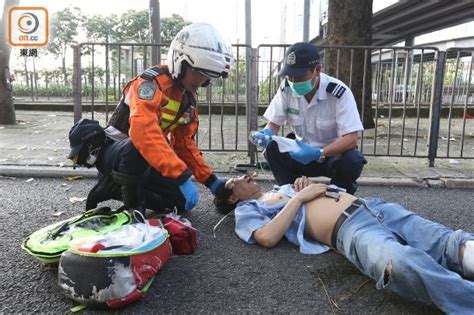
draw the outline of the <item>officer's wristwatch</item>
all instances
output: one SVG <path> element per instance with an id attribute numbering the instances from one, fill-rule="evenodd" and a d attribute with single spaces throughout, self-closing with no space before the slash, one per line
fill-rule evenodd
<path id="1" fill-rule="evenodd" d="M 318 159 L 317 158 L 317 163 L 324 163 L 324 162 L 326 158 L 324 154 L 324 151 L 321 147 L 320 151 L 320 155 Z"/>

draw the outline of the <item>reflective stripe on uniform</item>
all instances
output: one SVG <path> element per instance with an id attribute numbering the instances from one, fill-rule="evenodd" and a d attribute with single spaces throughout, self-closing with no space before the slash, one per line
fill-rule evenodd
<path id="1" fill-rule="evenodd" d="M 187 125 L 190 121 L 188 112 L 183 113 L 183 114 L 180 118 L 176 120 L 180 106 L 180 103 L 174 100 L 169 99 L 167 104 L 161 108 L 162 115 L 161 113 L 161 120 L 160 125 L 163 129 L 168 128 L 168 130 L 174 130 L 177 126 L 182 125 Z M 171 123 L 173 125 L 170 127 Z"/>

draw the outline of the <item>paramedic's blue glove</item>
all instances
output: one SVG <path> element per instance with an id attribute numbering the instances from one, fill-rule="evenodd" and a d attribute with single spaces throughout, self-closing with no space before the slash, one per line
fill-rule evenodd
<path id="1" fill-rule="evenodd" d="M 193 182 L 192 183 L 191 178 L 188 178 L 184 183 L 179 186 L 180 189 L 186 201 L 184 210 L 190 210 L 195 207 L 199 200 L 199 193 Z"/>
<path id="2" fill-rule="evenodd" d="M 294 152 L 292 151 L 289 153 L 292 159 L 302 164 L 306 165 L 316 160 L 320 157 L 321 153 L 321 149 L 317 147 L 313 147 L 308 145 L 297 139 L 296 141 L 299 146 L 300 146 L 301 150 Z"/>
<path id="3" fill-rule="evenodd" d="M 216 178 L 208 187 L 215 196 L 217 196 L 223 193 L 224 191 L 225 186 L 225 182 L 222 180 L 218 178 Z"/>

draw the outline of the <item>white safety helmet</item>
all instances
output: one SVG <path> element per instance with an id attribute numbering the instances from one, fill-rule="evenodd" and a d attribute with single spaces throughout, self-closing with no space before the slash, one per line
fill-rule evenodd
<path id="1" fill-rule="evenodd" d="M 226 78 L 234 61 L 230 48 L 218 33 L 214 27 L 206 23 L 199 22 L 188 25 L 179 32 L 173 40 L 170 46 L 167 59 L 167 64 L 171 75 L 173 79 L 179 78 L 183 71 L 183 63 L 187 62 L 190 66 L 211 78 L 217 78 L 219 77 Z"/>

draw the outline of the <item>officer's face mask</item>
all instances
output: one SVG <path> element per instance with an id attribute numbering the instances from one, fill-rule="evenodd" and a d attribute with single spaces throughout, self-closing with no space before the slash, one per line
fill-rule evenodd
<path id="1" fill-rule="evenodd" d="M 313 81 L 314 69 L 312 73 L 311 71 L 311 78 L 307 80 L 298 82 L 293 82 L 287 79 L 289 85 L 294 94 L 298 96 L 303 96 L 309 93 L 314 89 L 315 85 L 315 83 L 313 83 Z"/>
<path id="2" fill-rule="evenodd" d="M 308 80 L 300 82 L 292 82 L 288 80 L 289 85 L 292 91 L 298 96 L 303 96 L 307 94 L 312 91 L 315 86 L 311 79 Z"/>

